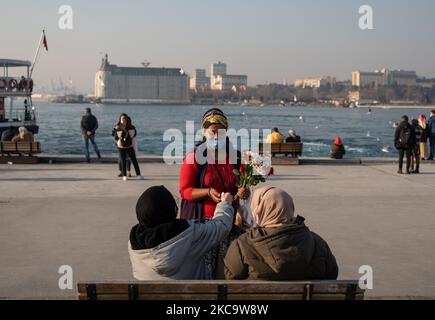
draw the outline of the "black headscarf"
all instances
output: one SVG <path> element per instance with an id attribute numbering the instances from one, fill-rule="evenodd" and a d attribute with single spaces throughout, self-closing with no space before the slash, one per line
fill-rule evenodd
<path id="1" fill-rule="evenodd" d="M 178 208 L 175 200 L 170 192 L 163 186 L 156 186 L 148 189 L 144 192 L 138 200 L 136 207 L 136 213 L 139 224 L 133 227 L 130 233 L 130 240 L 133 250 L 151 249 L 173 238 L 184 231 L 189 227 L 189 223 L 185 220 L 176 220 Z"/>

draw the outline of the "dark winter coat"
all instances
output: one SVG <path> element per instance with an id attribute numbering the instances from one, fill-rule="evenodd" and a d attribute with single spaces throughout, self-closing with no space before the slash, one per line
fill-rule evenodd
<path id="1" fill-rule="evenodd" d="M 96 117 L 94 115 L 90 114 L 87 114 L 83 116 L 81 122 L 81 129 L 83 134 L 84 134 L 88 131 L 90 131 L 93 136 L 98 128 L 98 121 Z"/>
<path id="2" fill-rule="evenodd" d="M 343 144 L 338 145 L 334 144 L 332 144 L 331 147 L 331 158 L 334 159 L 342 159 L 346 152 Z"/>
<path id="3" fill-rule="evenodd" d="M 225 274 L 227 280 L 242 280 L 246 279 L 253 280 L 288 281 L 297 280 L 335 280 L 338 275 L 338 267 L 335 258 L 327 244 L 322 238 L 308 229 L 304 223 L 304 218 L 298 216 L 292 224 L 274 228 L 254 228 L 241 236 L 231 244 L 224 260 Z"/>
<path id="4" fill-rule="evenodd" d="M 411 124 L 405 121 L 400 123 L 400 124 L 396 129 L 394 142 L 396 149 L 400 150 L 411 149 L 415 147 L 416 141 L 416 136 L 415 131 Z M 401 132 L 405 130 L 410 130 L 410 138 L 408 142 L 404 142 L 400 141 Z"/>

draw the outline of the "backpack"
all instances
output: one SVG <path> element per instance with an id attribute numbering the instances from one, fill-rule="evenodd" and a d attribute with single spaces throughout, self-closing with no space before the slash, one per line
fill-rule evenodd
<path id="1" fill-rule="evenodd" d="M 127 148 L 132 146 L 132 139 L 130 135 L 129 130 L 123 130 L 121 137 L 119 140 L 120 142 L 120 146 L 123 148 Z"/>
<path id="2" fill-rule="evenodd" d="M 410 126 L 404 126 L 401 130 L 399 135 L 398 146 L 401 148 L 407 148 L 411 147 L 412 142 L 411 139 L 411 130 Z"/>

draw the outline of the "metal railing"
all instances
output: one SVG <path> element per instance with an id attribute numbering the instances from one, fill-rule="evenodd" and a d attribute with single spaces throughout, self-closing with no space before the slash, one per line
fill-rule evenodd
<path id="1" fill-rule="evenodd" d="M 18 77 L 20 78 L 12 77 L 0 77 L 0 92 L 15 93 L 22 93 L 27 94 L 32 92 L 33 90 L 33 80 L 30 78 L 26 78 Z"/>

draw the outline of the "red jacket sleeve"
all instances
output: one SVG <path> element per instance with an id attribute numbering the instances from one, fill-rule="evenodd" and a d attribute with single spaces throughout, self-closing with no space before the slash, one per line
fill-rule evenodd
<path id="1" fill-rule="evenodd" d="M 195 182 L 197 174 L 197 166 L 194 160 L 194 152 L 190 152 L 183 161 L 180 172 L 180 182 L 179 189 L 181 198 L 185 200 L 192 201 L 192 193 L 195 186 Z"/>

